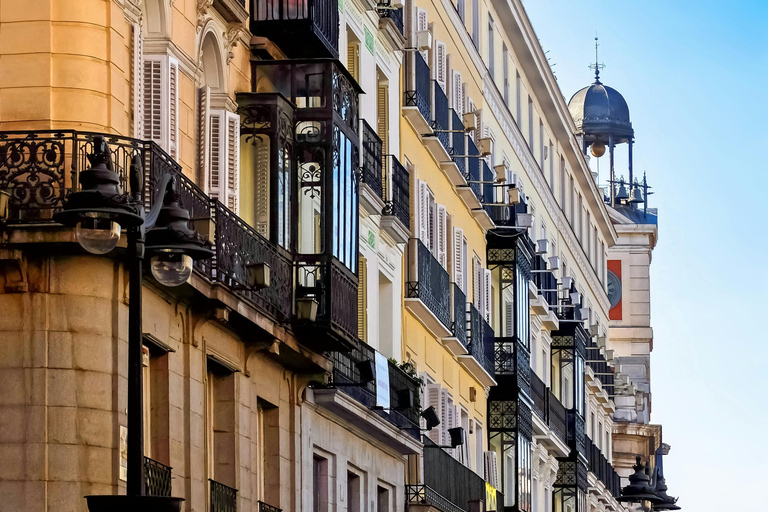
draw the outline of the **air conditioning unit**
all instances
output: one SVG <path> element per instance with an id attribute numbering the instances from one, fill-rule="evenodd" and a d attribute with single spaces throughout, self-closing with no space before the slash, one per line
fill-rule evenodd
<path id="1" fill-rule="evenodd" d="M 432 33 L 428 30 L 422 30 L 415 33 L 415 44 L 416 48 L 420 51 L 427 51 L 431 50 L 432 46 L 433 38 Z"/>
<path id="2" fill-rule="evenodd" d="M 476 130 L 476 117 L 475 112 L 465 112 L 462 117 L 463 124 L 466 131 L 471 131 Z"/>
<path id="3" fill-rule="evenodd" d="M 563 289 L 569 290 L 572 287 L 573 283 L 573 278 L 569 276 L 564 276 L 561 281 L 561 286 L 562 284 Z"/>
<path id="4" fill-rule="evenodd" d="M 516 188 L 510 187 L 506 190 L 508 190 L 509 202 L 509 204 L 514 205 L 519 204 L 521 199 L 520 190 Z"/>
<path id="5" fill-rule="evenodd" d="M 400 9 L 404 7 L 404 3 L 400 0 L 391 0 L 390 5 L 391 8 L 396 9 Z"/>
<path id="6" fill-rule="evenodd" d="M 570 297 L 571 304 L 579 304 L 581 301 L 581 294 L 578 292 L 573 292 L 569 294 L 569 299 Z"/>
<path id="7" fill-rule="evenodd" d="M 558 270 L 560 267 L 560 260 L 559 256 L 553 256 L 548 258 L 549 266 L 549 270 Z"/>
<path id="8" fill-rule="evenodd" d="M 517 213 L 516 218 L 516 226 L 526 228 L 530 228 L 533 224 L 534 218 L 533 214 L 525 213 Z"/>
<path id="9" fill-rule="evenodd" d="M 504 164 L 499 164 L 494 166 L 494 170 L 496 174 L 497 180 L 501 182 L 508 182 L 510 181 L 507 176 L 507 166 Z M 512 185 L 516 185 L 516 183 L 507 183 Z"/>
<path id="10" fill-rule="evenodd" d="M 587 320 L 589 317 L 589 311 L 590 311 L 588 307 L 584 307 L 586 308 L 580 308 L 579 311 L 579 316 L 581 320 Z"/>
<path id="11" fill-rule="evenodd" d="M 491 155 L 491 151 L 492 139 L 488 137 L 485 137 L 478 140 L 478 148 L 480 153 L 483 157 Z"/>
<path id="12" fill-rule="evenodd" d="M 545 254 L 548 252 L 549 246 L 549 240 L 545 239 L 539 239 L 541 240 L 537 240 L 537 250 L 536 254 L 539 255 Z"/>
<path id="13" fill-rule="evenodd" d="M 606 361 L 612 361 L 614 358 L 614 350 L 606 349 L 604 355 L 604 359 L 605 357 Z"/>
<path id="14" fill-rule="evenodd" d="M 591 324 L 589 328 L 589 332 L 591 336 L 598 336 L 600 332 L 600 328 L 599 324 Z"/>
<path id="15" fill-rule="evenodd" d="M 599 348 L 605 348 L 606 346 L 606 337 L 604 336 L 598 336 L 596 340 L 596 343 Z"/>

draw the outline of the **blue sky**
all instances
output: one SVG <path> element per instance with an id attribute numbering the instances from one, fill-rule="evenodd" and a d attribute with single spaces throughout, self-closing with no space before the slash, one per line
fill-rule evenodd
<path id="1" fill-rule="evenodd" d="M 659 239 L 651 269 L 652 322 L 655 338 L 652 360 L 653 422 L 663 424 L 664 441 L 673 447 L 664 464 L 670 495 L 679 496 L 684 511 L 765 511 L 765 477 L 768 473 L 768 444 L 763 440 L 768 427 L 768 407 L 765 402 L 767 349 L 763 323 L 768 315 L 768 265 L 763 257 L 768 249 L 765 225 L 768 166 L 762 153 L 768 146 L 768 1 L 727 1 L 657 0 L 601 2 L 585 0 L 524 0 L 528 14 L 553 67 L 565 99 L 594 79 L 587 65 L 594 60 L 594 32 L 600 36 L 600 60 L 606 64 L 600 80 L 623 94 L 629 105 L 636 137 L 635 170 L 647 170 L 649 182 L 654 188 L 650 206 L 659 208 Z"/>

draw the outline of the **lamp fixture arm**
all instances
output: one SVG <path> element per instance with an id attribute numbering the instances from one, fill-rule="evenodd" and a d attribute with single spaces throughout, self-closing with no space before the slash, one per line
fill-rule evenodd
<path id="1" fill-rule="evenodd" d="M 167 173 L 163 174 L 156 188 L 151 209 L 146 215 L 143 207 L 142 192 L 144 188 L 144 173 L 140 155 L 134 155 L 130 166 L 129 177 L 132 198 L 137 206 L 137 213 L 145 219 L 141 227 L 141 231 L 142 239 L 147 229 L 151 229 L 157 221 L 159 214 L 164 202 L 164 197 L 167 192 L 173 192 L 175 181 L 173 176 Z"/>

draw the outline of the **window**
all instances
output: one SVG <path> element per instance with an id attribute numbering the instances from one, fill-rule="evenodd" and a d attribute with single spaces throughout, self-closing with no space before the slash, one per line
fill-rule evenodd
<path id="1" fill-rule="evenodd" d="M 576 225 L 576 233 L 579 241 L 584 248 L 583 231 L 583 203 L 581 194 L 577 192 L 577 205 L 578 219 Z"/>
<path id="2" fill-rule="evenodd" d="M 507 46 L 503 42 L 502 52 L 503 64 L 502 62 L 503 70 L 503 96 L 505 104 L 509 107 L 509 86 L 510 88 L 509 79 L 509 59 Z"/>
<path id="3" fill-rule="evenodd" d="M 604 442 L 604 431 L 603 422 L 599 421 L 598 425 L 597 432 L 596 431 L 597 437 L 596 442 L 599 448 L 602 450 L 605 448 Z"/>
<path id="4" fill-rule="evenodd" d="M 561 155 L 560 162 L 560 181 L 559 179 L 560 187 L 560 206 L 562 211 L 565 212 L 566 210 L 565 199 L 566 201 L 566 179 L 565 160 Z"/>
<path id="5" fill-rule="evenodd" d="M 136 81 L 143 87 L 141 102 L 141 133 L 143 138 L 156 142 L 174 158 L 178 160 L 178 139 L 179 135 L 178 118 L 178 61 L 174 58 L 167 55 L 144 55 L 143 60 L 141 79 Z"/>
<path id="6" fill-rule="evenodd" d="M 209 472 L 213 480 L 231 487 L 235 487 L 236 478 L 235 455 L 235 409 L 236 405 L 235 388 L 235 376 L 232 369 L 209 357 L 207 365 L 207 397 L 208 405 L 207 410 L 209 459 L 210 463 Z"/>
<path id="7" fill-rule="evenodd" d="M 258 482 L 260 494 L 264 502 L 277 505 L 280 501 L 280 428 L 279 424 L 280 418 L 280 412 L 278 407 L 260 398 L 257 402 L 257 417 L 259 466 L 258 470 L 259 482 Z"/>
<path id="8" fill-rule="evenodd" d="M 382 142 L 382 156 L 389 154 L 389 114 L 389 87 L 387 77 L 379 70 L 377 70 L 377 93 L 376 116 L 376 131 L 378 136 Z"/>
<path id="9" fill-rule="evenodd" d="M 313 457 L 313 512 L 328 512 L 329 508 L 329 465 L 327 459 L 315 454 Z"/>
<path id="10" fill-rule="evenodd" d="M 468 260 L 468 246 L 466 238 L 462 229 L 454 226 L 452 232 L 452 246 L 451 267 L 453 281 L 466 295 L 468 286 L 467 266 Z"/>
<path id="11" fill-rule="evenodd" d="M 570 214 L 569 219 L 572 226 L 574 225 L 575 218 L 574 215 L 575 215 L 574 211 L 575 203 L 574 199 L 575 191 L 574 180 L 573 176 L 569 175 L 570 205 Z"/>
<path id="12" fill-rule="evenodd" d="M 457 0 L 457 6 L 456 4 L 457 11 L 462 22 L 466 22 L 466 14 L 465 10 L 466 8 L 465 4 L 465 0 Z"/>
<path id="13" fill-rule="evenodd" d="M 534 149 L 534 126 L 533 103 L 532 98 L 528 95 L 528 143 L 532 153 Z"/>
<path id="14" fill-rule="evenodd" d="M 347 474 L 347 512 L 361 512 L 361 477 L 352 471 L 348 471 Z"/>
<path id="15" fill-rule="evenodd" d="M 169 375 L 167 347 L 162 347 L 146 337 L 143 349 L 144 420 L 144 451 L 147 456 L 166 465 L 170 463 L 169 444 Z"/>
<path id="16" fill-rule="evenodd" d="M 488 30 L 488 67 L 490 75 L 492 80 L 495 80 L 495 65 L 494 42 L 494 27 L 493 20 L 489 15 Z"/>
<path id="17" fill-rule="evenodd" d="M 347 69 L 354 79 L 359 83 L 360 81 L 360 42 L 351 30 L 347 28 L 347 63 L 346 65 Z"/>
<path id="18" fill-rule="evenodd" d="M 521 100 L 522 96 L 521 89 L 521 77 L 518 71 L 516 71 L 516 115 L 515 119 L 519 127 L 521 127 L 521 122 L 522 122 L 521 118 L 522 112 Z"/>
<path id="19" fill-rule="evenodd" d="M 549 180 L 550 190 L 554 193 L 555 188 L 554 179 L 554 150 L 553 145 L 551 139 L 549 142 Z"/>
<path id="20" fill-rule="evenodd" d="M 540 168 L 543 175 L 544 169 L 544 164 L 545 156 L 544 152 L 545 148 L 544 139 L 544 128 L 543 123 L 540 118 L 539 127 L 539 154 Z"/>
<path id="21" fill-rule="evenodd" d="M 209 156 L 207 176 L 207 188 L 210 196 L 217 199 L 234 212 L 238 214 L 239 190 L 239 153 L 240 131 L 240 115 L 225 110 L 219 109 L 209 111 L 208 138 L 208 147 L 207 152 Z"/>
<path id="22" fill-rule="evenodd" d="M 472 0 L 472 37 L 475 47 L 479 52 L 480 46 L 479 40 L 480 30 L 480 19 L 479 4 L 479 0 Z"/>
<path id="23" fill-rule="evenodd" d="M 390 499 L 390 490 L 386 487 L 379 485 L 377 487 L 377 499 L 376 503 L 377 505 L 376 512 L 390 512 L 391 508 Z"/>
<path id="24" fill-rule="evenodd" d="M 432 53 L 433 57 L 432 70 L 435 79 L 440 86 L 445 91 L 447 91 L 447 48 L 445 42 L 439 41 L 435 41 Z"/>

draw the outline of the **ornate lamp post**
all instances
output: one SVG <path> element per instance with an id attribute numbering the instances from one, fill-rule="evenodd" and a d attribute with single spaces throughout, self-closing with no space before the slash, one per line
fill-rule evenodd
<path id="1" fill-rule="evenodd" d="M 621 496 L 616 498 L 618 502 L 631 503 L 639 503 L 643 510 L 649 511 L 654 510 L 654 506 L 663 502 L 656 493 L 651 481 L 650 469 L 649 465 L 644 466 L 641 462 L 641 456 L 636 456 L 636 463 L 632 468 L 636 471 L 628 477 L 630 483 L 621 490 Z"/>
<path id="2" fill-rule="evenodd" d="M 94 137 L 94 150 L 88 157 L 92 167 L 79 174 L 81 190 L 70 195 L 65 202 L 63 211 L 55 215 L 55 220 L 65 225 L 74 226 L 77 240 L 85 250 L 94 254 L 106 254 L 116 247 L 122 228 L 127 230 L 127 244 L 126 265 L 129 271 L 129 344 L 128 351 L 127 484 L 126 495 L 87 496 L 90 512 L 140 510 L 149 512 L 180 511 L 182 498 L 144 496 L 144 434 L 142 364 L 142 293 L 143 261 L 146 254 L 151 257 L 150 270 L 157 281 L 166 286 L 179 286 L 191 276 L 193 260 L 211 258 L 213 252 L 199 234 L 188 227 L 189 212 L 179 206 L 173 177 L 165 174 L 159 182 L 151 211 L 145 216 L 141 193 L 143 189 L 143 173 L 140 160 L 135 157 L 130 170 L 130 193 L 123 193 L 120 189 L 118 176 L 112 168 L 109 148 L 104 137 Z"/>

